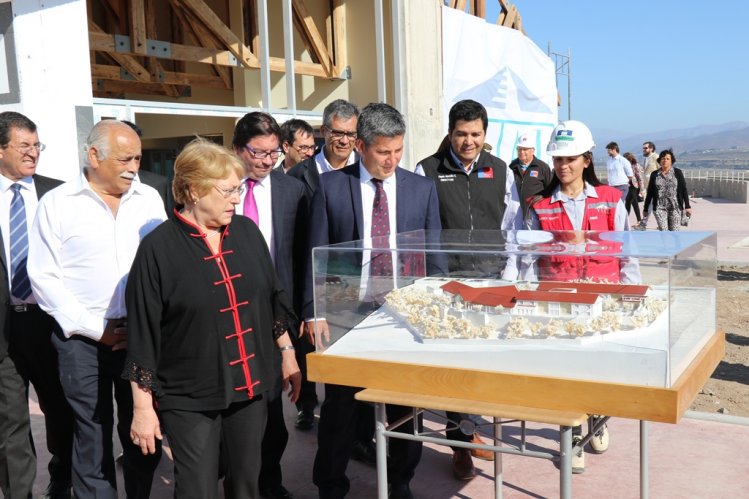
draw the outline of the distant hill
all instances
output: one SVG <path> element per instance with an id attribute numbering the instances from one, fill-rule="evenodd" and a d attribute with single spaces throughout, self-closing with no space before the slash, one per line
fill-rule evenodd
<path id="1" fill-rule="evenodd" d="M 706 125 L 689 128 L 617 137 L 613 136 L 611 130 L 593 131 L 597 146 L 595 156 L 597 160 L 604 160 L 606 156 L 605 146 L 611 139 L 618 143 L 622 152 L 630 151 L 639 159 L 642 155 L 642 142 L 649 140 L 655 142 L 658 152 L 668 147 L 673 149 L 681 166 L 701 168 L 749 168 L 749 122 L 736 121 L 718 125 Z"/>

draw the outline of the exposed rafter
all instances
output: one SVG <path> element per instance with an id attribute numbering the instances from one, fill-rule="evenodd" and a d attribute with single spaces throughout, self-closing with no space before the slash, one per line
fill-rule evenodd
<path id="1" fill-rule="evenodd" d="M 90 50 L 92 51 L 92 72 L 95 95 L 129 92 L 166 95 L 176 97 L 188 94 L 191 86 L 231 89 L 233 85 L 232 68 L 259 69 L 260 63 L 252 31 L 257 25 L 256 0 L 240 0 L 250 21 L 245 43 L 228 25 L 228 19 L 223 19 L 203 0 L 88 0 Z M 295 27 L 313 62 L 294 60 L 295 74 L 331 79 L 341 78 L 347 66 L 345 47 L 345 0 L 332 0 L 329 5 L 328 28 L 328 42 L 324 39 L 304 0 L 292 0 Z M 277 57 L 268 57 L 269 70 L 276 72 L 285 72 L 285 59 Z M 169 18 L 167 27 L 157 25 Z M 199 68 L 204 64 L 210 74 Z"/>

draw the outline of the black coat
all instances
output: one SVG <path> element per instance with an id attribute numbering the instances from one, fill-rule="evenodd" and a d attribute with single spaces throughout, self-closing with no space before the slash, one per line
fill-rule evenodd
<path id="1" fill-rule="evenodd" d="M 8 347 L 8 336 L 9 332 L 8 323 L 9 316 L 7 312 L 10 301 L 10 291 L 8 283 L 9 281 L 8 277 L 9 267 L 4 250 L 0 250 L 0 305 L 0 326 L 2 330 L 0 334 L 0 360 L 6 356 Z M 35 174 L 33 176 L 36 192 L 39 199 L 49 191 L 62 184 L 63 182 L 59 180 Z M 0 249 L 3 245 L 2 234 L 0 234 Z"/>

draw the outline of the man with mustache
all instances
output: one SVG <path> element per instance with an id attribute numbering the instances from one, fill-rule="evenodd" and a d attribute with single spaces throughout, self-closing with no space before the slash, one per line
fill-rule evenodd
<path id="1" fill-rule="evenodd" d="M 87 139 L 85 164 L 79 177 L 51 191 L 40 201 L 35 222 L 29 236 L 28 272 L 33 290 L 41 308 L 56 320 L 60 330 L 51 338 L 58 355 L 60 377 L 65 396 L 75 416 L 73 455 L 73 492 L 77 498 L 117 498 L 115 466 L 112 451 L 112 434 L 114 423 L 112 390 L 117 402 L 117 430 L 124 452 L 123 471 L 126 493 L 128 498 L 148 498 L 154 473 L 160 457 L 160 446 L 156 454 L 144 456 L 130 438 L 133 404 L 129 381 L 121 378 L 127 344 L 127 325 L 124 294 L 128 274 L 141 238 L 166 219 L 163 201 L 154 189 L 135 180 L 141 159 L 141 144 L 137 134 L 125 123 L 105 119 L 94 126 Z"/>

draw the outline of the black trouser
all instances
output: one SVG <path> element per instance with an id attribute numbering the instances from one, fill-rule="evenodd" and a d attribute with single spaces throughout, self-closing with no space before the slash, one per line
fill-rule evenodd
<path id="1" fill-rule="evenodd" d="M 266 490 L 275 488 L 282 485 L 282 471 L 280 462 L 288 441 L 288 432 L 284 421 L 282 400 L 284 394 L 280 394 L 268 403 L 268 408 L 267 421 L 262 441 L 262 465 L 260 469 L 259 480 L 259 486 L 260 490 Z"/>
<path id="2" fill-rule="evenodd" d="M 0 359 L 0 489 L 4 497 L 24 499 L 31 496 L 34 481 L 36 474 L 36 460 L 31 439 L 27 392 L 23 379 L 16 368 L 14 360 L 8 354 L 1 354 Z"/>
<path id="3" fill-rule="evenodd" d="M 642 221 L 641 220 L 641 214 L 639 204 L 639 193 L 640 189 L 636 187 L 630 185 L 627 194 L 625 202 L 625 206 L 628 216 L 632 207 L 633 208 L 638 222 Z"/>
<path id="4" fill-rule="evenodd" d="M 9 353 L 13 358 L 26 386 L 30 383 L 34 386 L 38 401 L 45 418 L 46 444 L 51 458 L 48 465 L 50 481 L 65 486 L 71 484 L 71 464 L 73 440 L 73 415 L 63 392 L 59 377 L 57 352 L 52 345 L 51 336 L 58 327 L 54 319 L 36 306 L 21 307 L 11 307 L 9 323 L 10 337 Z"/>
<path id="5" fill-rule="evenodd" d="M 52 336 L 52 342 L 57 352 L 61 383 L 67 400 L 74 414 L 74 432 L 72 465 L 74 494 L 78 498 L 117 499 L 116 477 L 114 461 L 112 436 L 114 424 L 113 390 L 117 405 L 117 431 L 123 450 L 123 472 L 126 494 L 129 499 L 149 498 L 153 476 L 161 455 L 161 443 L 157 440 L 157 454 L 144 456 L 139 446 L 133 444 L 129 435 L 133 412 L 133 402 L 130 382 L 121 378 L 125 356 L 125 350 L 113 352 L 110 347 L 78 335 L 65 339 L 60 333 Z"/>
<path id="6" fill-rule="evenodd" d="M 263 429 L 266 423 L 268 405 L 264 398 L 257 397 L 251 401 L 234 403 L 224 410 L 198 412 L 175 410 L 161 411 L 161 416 L 174 459 L 175 489 L 175 499 L 215 499 L 218 493 L 219 455 L 224 453 L 222 465 L 227 469 L 223 485 L 226 497 L 245 498 L 259 497 L 258 479 L 260 470 Z"/>
<path id="7" fill-rule="evenodd" d="M 325 399 L 322 405 L 318 430 L 318 448 L 314 463 L 313 474 L 313 481 L 318 488 L 320 499 L 341 499 L 349 492 L 350 484 L 345 472 L 350 458 L 355 437 L 357 425 L 355 393 L 362 389 L 358 388 L 325 384 Z M 395 486 L 409 483 L 421 458 L 422 443 L 399 439 L 389 439 L 388 481 Z M 413 408 L 391 405 L 386 407 L 388 421 L 392 422 L 410 413 Z M 413 433 L 414 421 L 410 420 L 395 431 L 406 433 Z M 419 416 L 419 431 L 422 427 L 422 420 Z"/>

